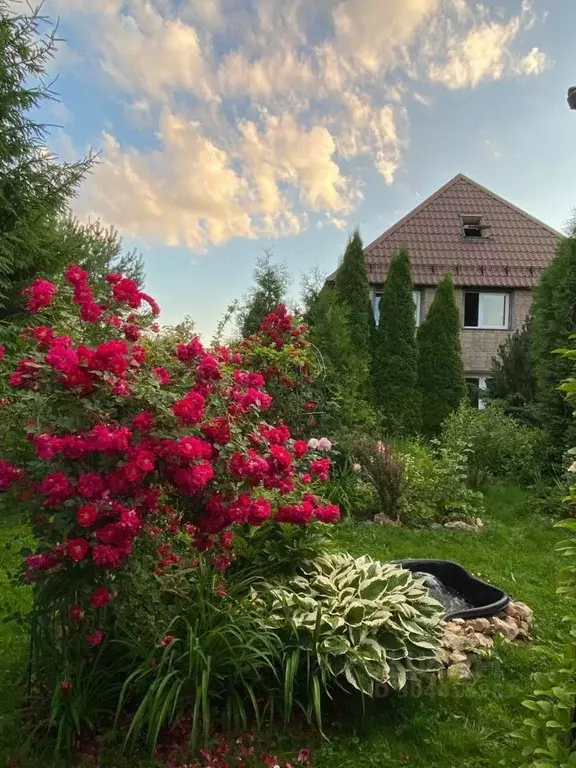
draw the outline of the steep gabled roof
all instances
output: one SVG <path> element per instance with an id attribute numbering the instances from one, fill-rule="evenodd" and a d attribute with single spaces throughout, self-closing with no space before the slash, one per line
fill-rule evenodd
<path id="1" fill-rule="evenodd" d="M 411 255 L 414 285 L 436 285 L 447 272 L 452 275 L 456 285 L 474 287 L 532 288 L 553 256 L 561 234 L 499 196 L 462 174 L 458 174 L 364 249 L 369 279 L 372 284 L 384 283 L 392 254 L 402 247 L 407 247 Z M 462 216 L 481 216 L 485 237 L 469 239 L 463 236 Z"/>

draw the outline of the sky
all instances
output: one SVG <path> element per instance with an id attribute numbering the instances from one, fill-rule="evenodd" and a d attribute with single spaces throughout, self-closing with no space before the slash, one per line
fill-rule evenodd
<path id="1" fill-rule="evenodd" d="M 505 0 L 481 3 L 459 0 L 46 0 L 42 13 L 59 22 L 60 47 L 51 66 L 60 100 L 43 107 L 44 118 L 53 125 L 49 145 L 62 159 L 76 159 L 91 150 L 99 153 L 97 166 L 80 189 L 72 210 L 79 217 L 118 227 L 127 248 L 136 247 L 144 254 L 148 290 L 162 305 L 164 322 L 172 323 L 191 315 L 201 333 L 210 336 L 231 301 L 247 293 L 256 259 L 264 249 L 273 249 L 273 260 L 287 265 L 292 275 L 291 296 L 298 297 L 302 276 L 314 268 L 327 275 L 338 265 L 350 233 L 358 226 L 366 245 L 457 173 L 464 173 L 559 230 L 576 204 L 576 114 L 566 106 L 566 88 L 576 84 L 576 0 Z"/>

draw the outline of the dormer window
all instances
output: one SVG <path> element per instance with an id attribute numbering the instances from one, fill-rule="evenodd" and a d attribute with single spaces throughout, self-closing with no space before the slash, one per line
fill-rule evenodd
<path id="1" fill-rule="evenodd" d="M 478 239 L 483 237 L 483 233 L 482 216 L 477 216 L 468 215 L 462 217 L 463 234 L 466 239 Z"/>

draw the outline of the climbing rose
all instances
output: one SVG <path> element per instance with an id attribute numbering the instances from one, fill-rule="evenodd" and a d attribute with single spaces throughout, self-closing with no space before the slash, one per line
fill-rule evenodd
<path id="1" fill-rule="evenodd" d="M 5 355 L 5 348 L 4 346 L 0 344 L 0 362 L 4 359 Z"/>
<path id="2" fill-rule="evenodd" d="M 174 642 L 175 638 L 175 637 L 171 635 L 167 635 L 158 642 L 157 647 L 162 648 L 167 646 Z"/>
<path id="3" fill-rule="evenodd" d="M 79 621 L 83 620 L 85 615 L 83 610 L 80 605 L 76 603 L 71 606 L 70 611 L 70 618 L 74 621 Z"/>
<path id="4" fill-rule="evenodd" d="M 50 305 L 54 296 L 58 290 L 56 285 L 47 280 L 40 278 L 36 278 L 33 283 L 22 291 L 23 295 L 28 298 L 26 308 L 31 314 L 35 314 Z"/>
<path id="5" fill-rule="evenodd" d="M 89 527 L 93 525 L 98 517 L 98 513 L 96 508 L 92 505 L 83 505 L 78 509 L 77 516 L 77 521 L 80 526 L 85 527 Z"/>
<path id="6" fill-rule="evenodd" d="M 94 608 L 99 609 L 104 607 L 109 604 L 112 599 L 112 593 L 105 587 L 101 586 L 93 589 L 90 599 L 90 603 Z"/>
<path id="7" fill-rule="evenodd" d="M 102 642 L 104 635 L 100 629 L 91 634 L 86 636 L 86 640 L 91 647 L 95 647 L 99 646 Z"/>
<path id="8" fill-rule="evenodd" d="M 80 561 L 85 557 L 90 547 L 89 542 L 83 538 L 73 538 L 68 540 L 66 547 L 66 553 L 73 561 Z"/>

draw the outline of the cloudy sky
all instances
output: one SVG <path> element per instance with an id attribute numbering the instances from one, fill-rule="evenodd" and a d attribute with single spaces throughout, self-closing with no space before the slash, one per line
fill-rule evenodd
<path id="1" fill-rule="evenodd" d="M 212 331 L 228 303 L 246 291 L 255 260 L 263 248 L 273 247 L 276 260 L 287 263 L 294 276 L 293 292 L 297 295 L 301 274 L 316 265 L 325 273 L 334 269 L 351 230 L 358 225 L 367 243 L 459 171 L 467 174 L 558 229 L 576 204 L 576 112 L 569 112 L 565 98 L 567 86 L 576 85 L 575 0 L 323 0 L 46 0 L 44 12 L 59 21 L 63 42 L 54 63 L 62 103 L 51 105 L 47 118 L 61 127 L 53 130 L 52 146 L 62 157 L 77 157 L 89 148 L 101 152 L 99 165 L 82 188 L 74 212 L 118 227 L 128 246 L 136 245 L 145 256 L 149 290 L 160 300 L 168 323 L 190 313 L 205 334 Z"/>

